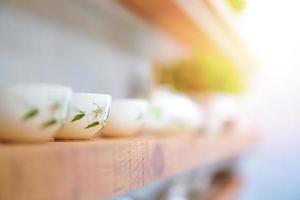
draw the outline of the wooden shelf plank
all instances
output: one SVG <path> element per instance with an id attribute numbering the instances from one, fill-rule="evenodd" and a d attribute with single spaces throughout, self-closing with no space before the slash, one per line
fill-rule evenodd
<path id="1" fill-rule="evenodd" d="M 147 137 L 145 136 L 136 138 L 124 139 L 96 139 L 91 141 L 55 142 L 45 144 L 27 145 L 0 144 L 0 164 L 1 168 L 0 173 L 0 199 L 20 200 L 24 199 L 37 200 L 43 199 L 44 200 L 70 200 L 101 199 L 113 195 L 121 194 L 135 188 L 141 187 L 148 183 L 174 174 L 191 168 L 224 160 L 237 156 L 256 142 L 257 138 L 257 134 L 234 134 L 216 137 L 208 136 L 193 136 Z"/>
<path id="2" fill-rule="evenodd" d="M 189 1 L 181 0 L 167 0 L 163 1 L 157 0 L 146 0 L 142 1 L 138 0 L 117 0 L 122 4 L 150 24 L 158 29 L 167 33 L 172 37 L 183 44 L 186 47 L 192 50 L 212 56 L 225 56 L 231 63 L 237 67 L 248 68 L 253 68 L 252 64 L 254 63 L 253 58 L 250 58 L 241 41 L 237 39 L 238 37 L 232 29 L 232 27 L 228 28 L 228 23 L 224 23 L 224 20 L 220 20 L 221 14 L 215 12 L 219 11 L 207 0 L 203 1 L 195 0 L 187 0 Z"/>
<path id="3" fill-rule="evenodd" d="M 214 17 L 217 22 L 223 30 L 224 32 L 239 52 L 242 52 L 238 55 L 243 57 L 242 59 L 244 62 L 244 67 L 251 71 L 250 72 L 254 70 L 257 65 L 257 64 L 251 52 L 247 47 L 244 42 L 244 38 L 242 38 L 240 33 L 238 32 L 236 19 L 237 15 L 229 6 L 227 1 L 222 0 L 203 0 L 203 3 L 205 3 L 207 7 L 207 8 Z"/>
<path id="4" fill-rule="evenodd" d="M 174 1 L 170 0 L 165 1 L 155 0 L 148 0 L 144 1 L 134 0 L 117 0 L 122 4 L 147 22 L 152 25 L 156 28 L 162 31 L 167 33 L 178 41 L 184 46 L 188 48 L 195 49 L 199 51 L 207 52 L 213 54 L 220 54 L 221 52 L 217 47 L 212 39 L 209 36 L 208 38 L 206 33 L 198 27 L 197 23 L 188 16 L 183 8 L 178 4 Z"/>

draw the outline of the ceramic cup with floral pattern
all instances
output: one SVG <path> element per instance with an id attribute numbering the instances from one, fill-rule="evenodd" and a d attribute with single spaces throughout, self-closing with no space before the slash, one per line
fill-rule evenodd
<path id="1" fill-rule="evenodd" d="M 143 127 L 145 121 L 145 117 L 149 106 L 147 101 L 142 99 L 119 99 L 117 100 L 113 100 L 111 107 L 111 113 L 107 125 L 103 131 L 101 135 L 111 137 L 128 137 L 133 136 L 139 133 Z"/>
<path id="2" fill-rule="evenodd" d="M 62 128 L 55 137 L 57 139 L 89 139 L 91 138 L 101 131 L 104 127 L 108 118 L 110 110 L 111 99 L 110 95 L 99 94 L 85 93 L 74 93 L 72 96 L 70 101 L 68 115 L 64 123 Z"/>
<path id="3" fill-rule="evenodd" d="M 42 84 L 29 84 L 27 85 L 22 85 L 2 87 L 0 90 L 1 95 L 0 98 L 0 140 L 12 142 L 44 142 L 53 140 L 54 136 L 59 129 L 65 117 L 66 117 L 68 105 L 72 92 L 71 88 L 61 86 Z"/>

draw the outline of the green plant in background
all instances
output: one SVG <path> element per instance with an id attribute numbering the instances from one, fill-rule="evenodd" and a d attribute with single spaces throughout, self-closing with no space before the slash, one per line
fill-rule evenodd
<path id="1" fill-rule="evenodd" d="M 238 12 L 242 11 L 245 7 L 246 1 L 244 0 L 227 0 L 230 5 L 233 9 L 234 10 Z"/>
<path id="2" fill-rule="evenodd" d="M 177 61 L 167 66 L 163 65 L 159 66 L 160 71 L 161 69 L 160 76 L 158 77 L 160 84 L 166 84 L 170 86 L 174 89 L 180 91 L 188 93 L 198 93 L 221 92 L 236 93 L 240 93 L 244 90 L 245 86 L 245 78 L 242 71 L 234 66 L 223 57 L 217 56 L 212 56 L 201 54 L 195 54 L 189 58 L 184 58 Z"/>

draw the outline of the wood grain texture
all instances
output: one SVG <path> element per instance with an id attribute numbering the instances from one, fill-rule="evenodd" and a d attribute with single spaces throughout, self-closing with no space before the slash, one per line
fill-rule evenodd
<path id="1" fill-rule="evenodd" d="M 98 200 L 110 196 L 124 193 L 135 188 L 141 187 L 152 181 L 173 175 L 176 173 L 206 164 L 210 164 L 217 161 L 219 162 L 237 156 L 257 141 L 257 135 L 253 134 L 234 134 L 230 135 L 217 137 L 201 136 L 179 136 L 154 138 L 145 136 L 136 138 L 124 139 L 97 139 L 89 141 L 59 142 L 31 145 L 26 145 L 0 144 L 0 200 L 42 200 L 94 200 Z"/>

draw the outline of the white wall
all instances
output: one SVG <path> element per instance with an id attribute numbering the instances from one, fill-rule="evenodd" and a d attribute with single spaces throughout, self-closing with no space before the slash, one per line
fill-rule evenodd
<path id="1" fill-rule="evenodd" d="M 112 1 L 102 1 L 94 5 L 92 1 L 43 1 L 29 0 L 25 2 L 9 0 L 0 2 L 0 84 L 5 84 L 29 82 L 42 82 L 69 85 L 77 91 L 110 93 L 115 97 L 125 97 L 131 95 L 131 90 L 133 83 L 136 90 L 148 90 L 149 82 L 150 59 L 148 53 L 144 50 L 145 42 L 142 38 L 150 38 L 148 29 Z"/>
<path id="2" fill-rule="evenodd" d="M 300 2 L 292 0 L 281 1 L 281 0 L 252 0 L 248 2 L 247 8 L 241 17 L 239 26 L 241 30 L 259 61 L 260 65 L 248 96 L 247 102 L 249 110 L 252 110 L 252 118 L 261 129 L 265 135 L 262 141 L 251 158 L 244 163 L 244 170 L 247 176 L 246 188 L 242 196 L 242 200 L 264 200 L 268 199 L 277 200 L 296 200 L 300 199 L 300 189 L 299 185 L 300 181 L 300 105 L 300 26 L 299 22 L 300 16 Z"/>

